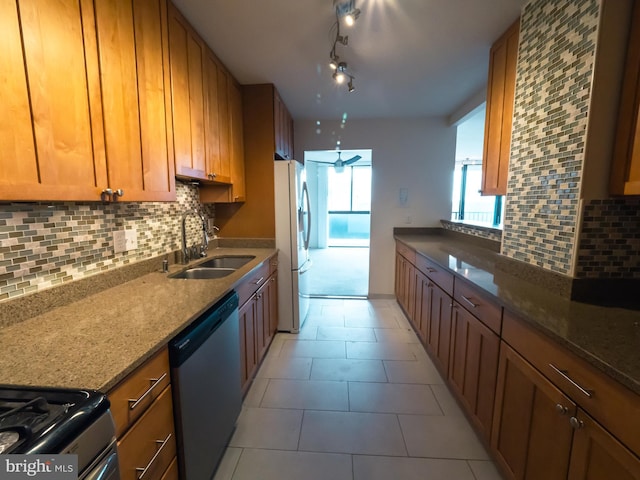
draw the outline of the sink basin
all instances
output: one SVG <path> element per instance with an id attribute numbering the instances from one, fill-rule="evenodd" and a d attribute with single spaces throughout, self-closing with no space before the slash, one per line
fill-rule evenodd
<path id="1" fill-rule="evenodd" d="M 247 263 L 255 258 L 256 256 L 246 255 L 244 256 L 221 256 L 215 257 L 198 264 L 196 268 L 226 268 L 237 269 L 241 267 Z"/>
<path id="2" fill-rule="evenodd" d="M 235 268 L 205 268 L 195 267 L 170 275 L 170 278 L 177 279 L 215 279 L 224 277 L 229 275 L 235 271 Z"/>

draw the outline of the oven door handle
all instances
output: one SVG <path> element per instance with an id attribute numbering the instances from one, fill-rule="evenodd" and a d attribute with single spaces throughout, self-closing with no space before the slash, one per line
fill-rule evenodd
<path id="1" fill-rule="evenodd" d="M 118 461 L 117 452 L 113 451 L 89 472 L 86 476 L 82 477 L 85 480 L 108 480 L 112 478 L 113 473 L 118 471 Z"/>

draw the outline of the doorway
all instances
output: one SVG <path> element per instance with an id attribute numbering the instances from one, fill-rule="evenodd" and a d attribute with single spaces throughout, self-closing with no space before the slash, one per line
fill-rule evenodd
<path id="1" fill-rule="evenodd" d="M 305 161 L 310 197 L 312 201 L 312 232 L 309 251 L 313 266 L 310 271 L 309 292 L 312 297 L 359 298 L 367 298 L 369 285 L 369 245 L 370 239 L 372 154 L 372 150 L 349 150 L 339 151 L 305 151 Z"/>

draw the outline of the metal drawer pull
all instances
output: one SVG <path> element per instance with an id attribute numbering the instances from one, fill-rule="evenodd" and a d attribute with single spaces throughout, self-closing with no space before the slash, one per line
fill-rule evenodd
<path id="1" fill-rule="evenodd" d="M 466 301 L 472 308 L 476 308 L 479 306 L 470 300 L 470 299 L 463 295 L 461 295 L 462 299 Z"/>
<path id="2" fill-rule="evenodd" d="M 436 273 L 437 271 L 436 269 L 429 267 L 427 267 L 427 271 L 430 273 Z"/>
<path id="3" fill-rule="evenodd" d="M 575 387 L 588 398 L 592 398 L 594 393 L 593 390 L 586 389 L 577 383 L 571 378 L 568 375 L 568 370 L 562 370 L 550 363 L 549 366 L 556 372 Z"/>
<path id="4" fill-rule="evenodd" d="M 145 468 L 139 468 L 141 467 L 136 468 L 136 472 L 141 472 L 137 477 L 138 480 L 142 480 L 159 455 L 167 444 L 170 439 L 172 435 L 170 432 L 164 440 L 156 440 L 156 444 L 161 444 L 156 452 L 148 463 Z"/>
<path id="5" fill-rule="evenodd" d="M 260 277 L 256 282 L 253 283 L 256 285 L 258 285 L 263 281 L 264 277 Z"/>
<path id="6" fill-rule="evenodd" d="M 130 404 L 129 409 L 132 410 L 136 408 L 153 390 L 156 386 L 166 378 L 167 374 L 165 371 L 162 376 L 156 379 L 150 379 L 151 383 L 150 387 L 146 390 L 144 394 L 137 399 L 129 399 L 128 401 Z"/>

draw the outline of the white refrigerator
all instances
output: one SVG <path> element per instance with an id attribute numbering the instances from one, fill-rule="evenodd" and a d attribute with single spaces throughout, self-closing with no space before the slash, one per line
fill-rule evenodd
<path id="1" fill-rule="evenodd" d="M 278 313 L 279 317 L 278 330 L 287 332 L 298 333 L 307 315 L 309 306 L 308 280 L 311 263 L 308 252 L 310 235 L 310 206 L 304 166 L 295 160 L 274 161 L 276 245 L 278 249 Z"/>

